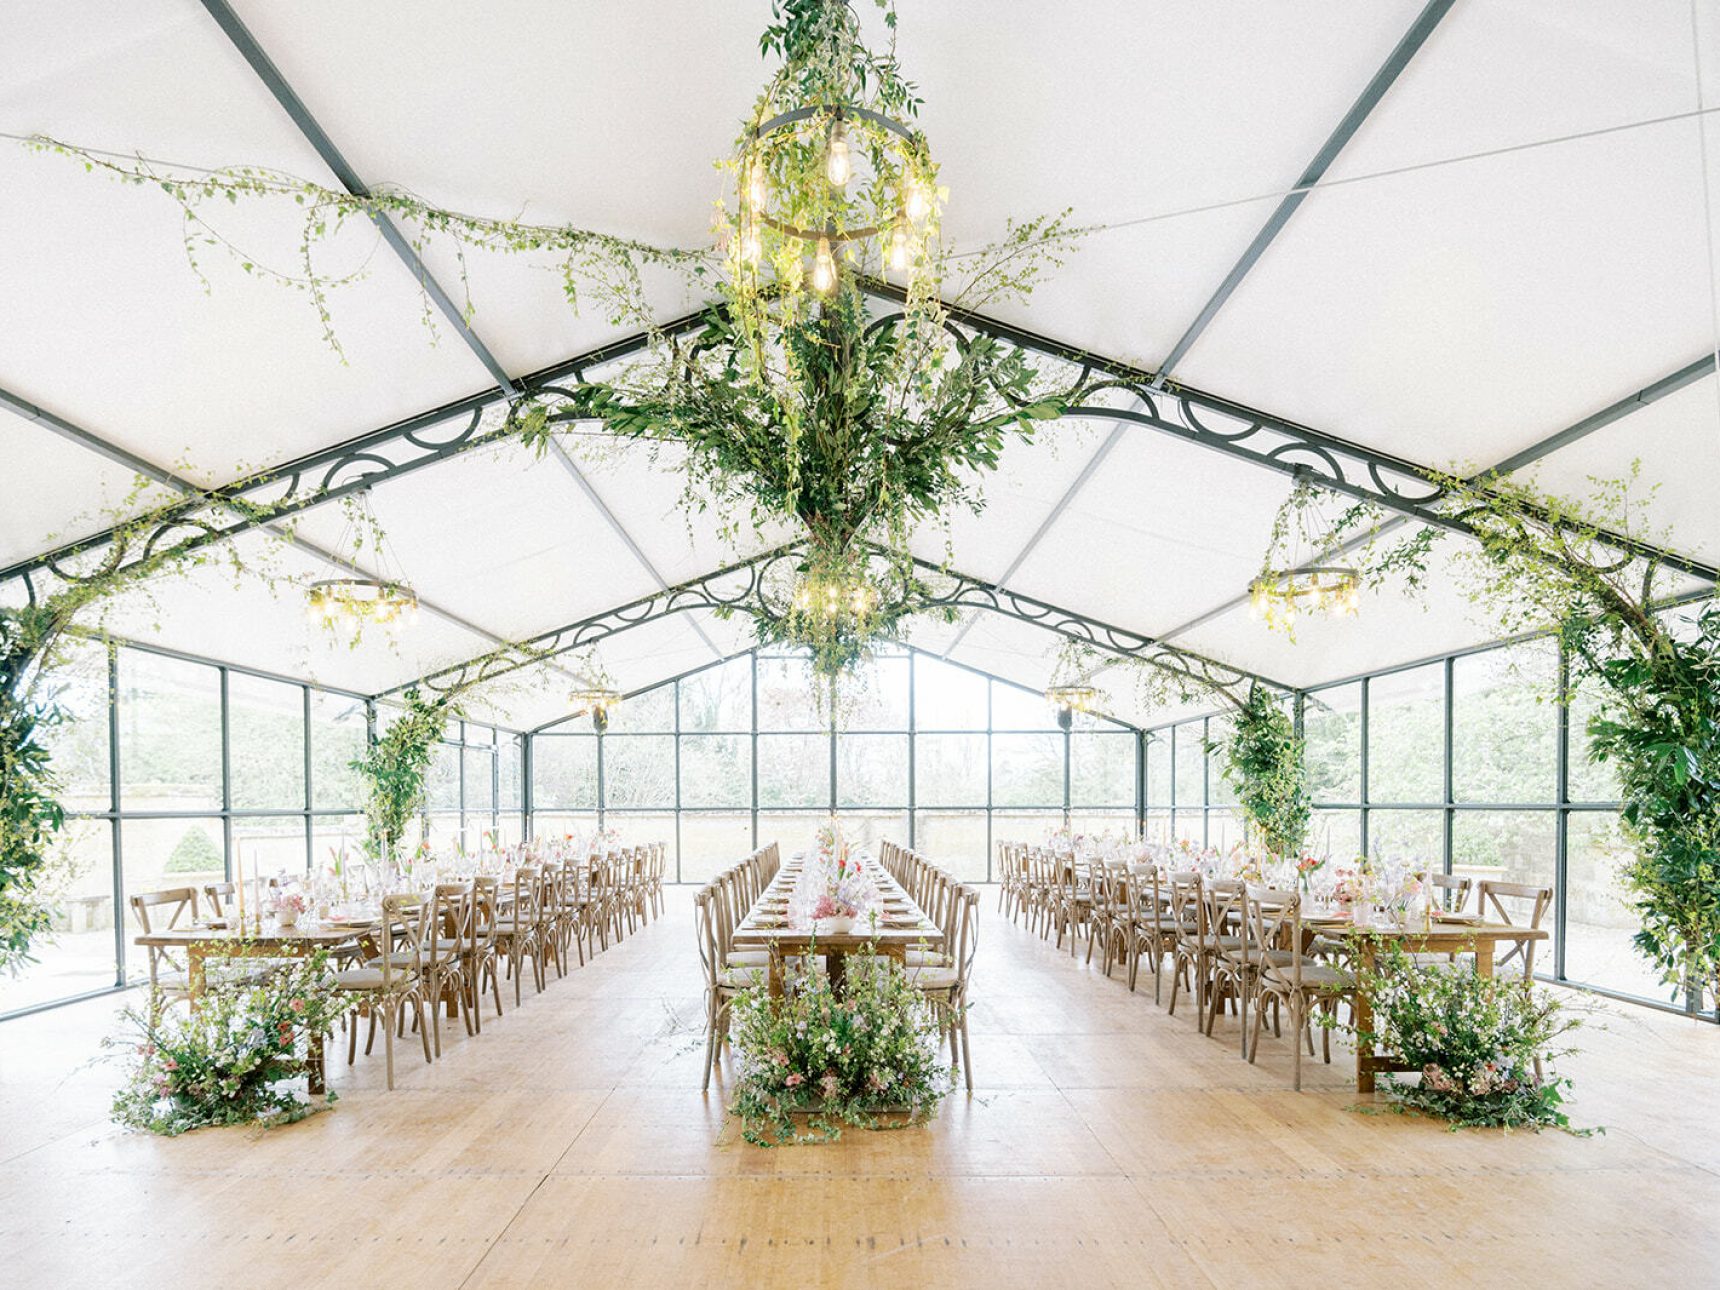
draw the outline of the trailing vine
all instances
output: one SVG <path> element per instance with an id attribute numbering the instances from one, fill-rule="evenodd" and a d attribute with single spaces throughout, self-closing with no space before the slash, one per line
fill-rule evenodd
<path id="1" fill-rule="evenodd" d="M 403 694 L 403 710 L 381 735 L 368 745 L 364 755 L 349 763 L 365 782 L 366 852 L 380 861 L 397 857 L 409 825 L 423 814 L 427 774 L 449 717 L 455 714 L 453 693 L 426 698 L 414 687 Z"/>
<path id="2" fill-rule="evenodd" d="M 1666 535 L 1645 531 L 1646 493 L 1635 464 L 1623 479 L 1594 481 L 1593 493 L 1583 500 L 1554 496 L 1523 480 L 1471 479 L 1435 472 L 1429 477 L 1443 489 L 1441 513 L 1474 539 L 1449 562 L 1470 597 L 1506 635 L 1554 629 L 1571 664 L 1567 692 L 1588 681 L 1597 689 L 1602 706 L 1589 725 L 1591 756 L 1617 767 L 1624 826 L 1637 851 L 1623 878 L 1640 926 L 1634 942 L 1667 984 L 1699 997 L 1720 987 L 1720 606 L 1712 598 L 1683 612 L 1666 605 L 1670 579 L 1659 559 L 1621 551 L 1617 539 L 1663 545 Z M 1426 525 L 1406 536 L 1385 539 L 1378 508 L 1354 507 L 1325 539 L 1329 544 L 1364 536 L 1362 576 L 1374 586 L 1392 582 L 1416 593 L 1426 586 L 1435 550 L 1449 533 Z"/>
<path id="3" fill-rule="evenodd" d="M 1223 757 L 1222 774 L 1234 787 L 1248 827 L 1269 853 L 1282 857 L 1298 856 L 1305 842 L 1312 809 L 1302 738 L 1297 735 L 1293 720 L 1271 693 L 1254 684 L 1232 717 L 1229 737 L 1209 742 L 1207 751 Z"/>

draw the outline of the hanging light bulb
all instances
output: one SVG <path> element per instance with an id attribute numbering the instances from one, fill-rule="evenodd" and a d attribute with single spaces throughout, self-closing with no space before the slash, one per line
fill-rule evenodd
<path id="1" fill-rule="evenodd" d="M 836 267 L 828 237 L 821 237 L 818 244 L 811 281 L 815 291 L 822 295 L 827 295 L 834 289 L 836 281 Z"/>
<path id="2" fill-rule="evenodd" d="M 832 123 L 828 137 L 825 157 L 827 178 L 834 187 L 845 187 L 852 175 L 852 163 L 845 125 L 838 116 Z"/>
<path id="3" fill-rule="evenodd" d="M 764 207 L 768 197 L 764 173 L 764 167 L 761 161 L 754 159 L 747 168 L 746 199 L 753 212 L 761 211 Z"/>
<path id="4" fill-rule="evenodd" d="M 891 270 L 897 272 L 905 272 L 910 265 L 912 248 L 908 221 L 904 218 L 898 218 L 893 228 L 890 239 L 888 261 Z"/>
<path id="5" fill-rule="evenodd" d="M 757 224 L 749 222 L 745 228 L 740 245 L 742 258 L 748 265 L 757 266 L 762 259 L 763 247 Z"/>
<path id="6" fill-rule="evenodd" d="M 904 210 L 909 220 L 916 224 L 923 222 L 931 212 L 930 198 L 925 186 L 918 179 L 909 181 L 904 201 Z"/>

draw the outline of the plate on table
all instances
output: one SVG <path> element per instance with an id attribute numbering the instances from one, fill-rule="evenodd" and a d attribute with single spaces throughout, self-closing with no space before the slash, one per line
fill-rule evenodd
<path id="1" fill-rule="evenodd" d="M 1441 924 L 1463 926 L 1472 926 L 1480 924 L 1483 920 L 1480 916 L 1474 914 L 1449 912 L 1435 912 L 1432 916 L 1433 921 Z"/>
<path id="2" fill-rule="evenodd" d="M 762 917 L 752 920 L 752 926 L 757 929 L 768 930 L 774 930 L 783 928 L 787 926 L 787 920 L 783 918 L 771 917 Z"/>

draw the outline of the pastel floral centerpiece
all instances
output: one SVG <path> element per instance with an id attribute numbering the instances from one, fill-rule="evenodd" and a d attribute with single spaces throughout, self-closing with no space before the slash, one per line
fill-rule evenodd
<path id="1" fill-rule="evenodd" d="M 1327 857 L 1317 857 L 1310 854 L 1302 854 L 1295 863 L 1295 869 L 1300 886 L 1305 893 L 1309 890 L 1314 874 L 1320 871 L 1327 863 Z"/>

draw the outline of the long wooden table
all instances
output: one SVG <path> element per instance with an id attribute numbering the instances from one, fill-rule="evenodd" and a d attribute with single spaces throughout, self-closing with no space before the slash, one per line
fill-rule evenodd
<path id="1" fill-rule="evenodd" d="M 1302 927 L 1324 937 L 1349 939 L 1360 970 L 1368 972 L 1382 947 L 1390 943 L 1406 953 L 1456 954 L 1473 953 L 1477 974 L 1492 977 L 1499 943 L 1539 942 L 1550 938 L 1547 930 L 1490 922 L 1467 923 L 1437 922 L 1428 930 L 1370 926 L 1358 928 L 1347 921 L 1330 921 L 1311 917 L 1304 920 Z M 1355 998 L 1356 1058 L 1356 1088 L 1359 1094 L 1374 1092 L 1377 1073 L 1412 1070 L 1399 1057 L 1365 1048 L 1358 1034 L 1372 1026 L 1372 1008 L 1364 992 L 1358 991 Z"/>
<path id="2" fill-rule="evenodd" d="M 791 860 L 785 863 L 733 933 L 732 944 L 737 949 L 765 949 L 769 952 L 768 983 L 773 996 L 783 992 L 783 962 L 787 958 L 815 951 L 826 956 L 826 967 L 834 990 L 840 994 L 845 976 L 845 958 L 850 954 L 876 954 L 904 963 L 909 948 L 943 949 L 944 933 L 907 894 L 896 880 L 872 860 L 868 863 L 885 905 L 875 932 L 863 916 L 849 933 L 820 933 L 811 926 L 788 926 L 788 902 L 800 875 L 803 861 Z"/>

